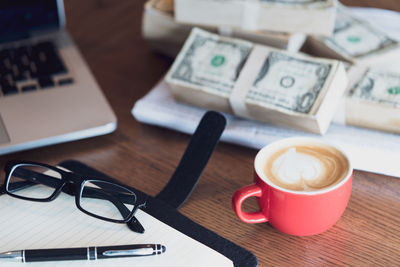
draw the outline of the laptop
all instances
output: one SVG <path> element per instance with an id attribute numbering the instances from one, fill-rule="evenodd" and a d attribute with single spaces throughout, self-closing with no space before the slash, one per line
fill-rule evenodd
<path id="1" fill-rule="evenodd" d="M 1 0 L 0 5 L 0 155 L 18 151 L 110 133 L 115 130 L 117 125 L 116 117 L 85 62 L 65 28 L 65 14 L 62 0 Z"/>

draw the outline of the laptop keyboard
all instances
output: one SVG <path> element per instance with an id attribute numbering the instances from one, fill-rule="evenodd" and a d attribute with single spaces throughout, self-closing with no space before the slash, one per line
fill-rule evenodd
<path id="1" fill-rule="evenodd" d="M 31 45 L 23 45 L 16 47 L 9 47 L 0 49 L 0 97 L 21 93 L 67 85 L 74 82 L 72 78 L 68 76 L 68 71 L 58 52 L 56 47 L 52 41 L 44 41 Z"/>

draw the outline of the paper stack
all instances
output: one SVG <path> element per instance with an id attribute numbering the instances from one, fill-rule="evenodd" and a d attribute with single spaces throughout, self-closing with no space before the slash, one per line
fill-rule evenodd
<path id="1" fill-rule="evenodd" d="M 339 61 L 312 57 L 297 53 L 293 53 L 265 46 L 257 45 L 247 41 L 224 37 L 195 28 L 192 32 L 167 75 L 166 80 L 176 98 L 181 101 L 198 106 L 233 113 L 239 116 L 322 134 L 327 130 L 337 106 L 347 86 L 347 79 L 343 64 Z"/>
<path id="2" fill-rule="evenodd" d="M 177 22 L 174 17 L 174 10 L 173 1 L 169 0 L 151 0 L 145 3 L 143 18 L 142 29 L 143 37 L 147 40 L 152 48 L 156 51 L 169 56 L 174 57 L 177 55 L 188 36 L 191 30 L 196 25 Z M 254 42 L 292 51 L 298 51 L 302 46 L 307 36 L 302 33 L 291 33 L 267 31 L 262 31 L 246 30 L 241 28 L 221 27 L 214 25 L 208 26 L 201 26 L 208 31 L 221 34 L 227 36 L 244 39 Z"/>
<path id="3" fill-rule="evenodd" d="M 326 35 L 330 36 L 333 30 L 336 11 L 334 0 L 306 0 L 298 1 L 276 0 L 175 0 L 175 17 L 177 21 L 187 23 L 202 25 L 214 25 L 255 30 L 264 30 L 286 32 L 300 32 Z"/>

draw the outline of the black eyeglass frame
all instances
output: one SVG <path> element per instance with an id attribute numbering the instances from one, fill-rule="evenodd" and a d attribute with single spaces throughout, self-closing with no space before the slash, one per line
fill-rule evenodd
<path id="1" fill-rule="evenodd" d="M 57 167 L 42 163 L 39 163 L 31 161 L 14 161 L 14 160 L 6 163 L 4 170 L 6 175 L 3 187 L 4 192 L 13 197 L 29 201 L 44 202 L 49 202 L 55 199 L 61 192 L 61 191 L 75 197 L 75 203 L 78 209 L 84 213 L 90 216 L 103 220 L 116 223 L 127 223 L 131 230 L 138 228 L 138 226 L 132 227 L 128 223 L 132 222 L 139 224 L 139 227 L 143 228 L 134 216 L 138 208 L 144 207 L 147 201 L 138 201 L 138 195 L 129 188 L 116 182 L 111 182 L 105 179 L 90 177 L 76 173 L 63 170 Z M 113 219 L 101 216 L 90 212 L 81 207 L 80 200 L 85 183 L 90 182 L 95 182 L 97 181 L 122 188 L 133 195 L 135 198 L 132 204 L 128 200 L 118 204 L 112 201 L 121 213 L 121 214 L 125 219 L 121 220 Z M 55 188 L 54 192 L 49 197 L 41 199 L 25 197 L 20 195 L 14 194 L 8 189 L 11 175 L 16 168 L 22 166 L 36 166 L 52 170 L 60 174 L 62 178 L 57 182 L 59 183 Z M 131 204 L 135 206 L 132 211 L 128 210 L 123 203 Z M 16 189 L 21 189 L 31 185 L 27 184 Z M 128 215 L 124 215 L 127 211 L 130 213 Z M 51 185 L 45 184 L 45 185 L 49 186 Z"/>

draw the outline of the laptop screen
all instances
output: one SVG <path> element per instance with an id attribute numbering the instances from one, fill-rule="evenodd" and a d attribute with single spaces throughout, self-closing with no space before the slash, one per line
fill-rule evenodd
<path id="1" fill-rule="evenodd" d="M 7 41 L 29 36 L 29 33 L 38 31 L 55 29 L 59 27 L 59 18 L 57 4 L 57 0 L 0 0 L 0 42 Z"/>

